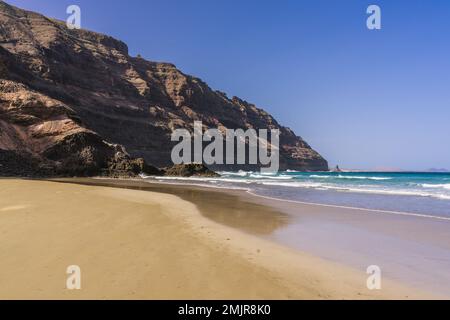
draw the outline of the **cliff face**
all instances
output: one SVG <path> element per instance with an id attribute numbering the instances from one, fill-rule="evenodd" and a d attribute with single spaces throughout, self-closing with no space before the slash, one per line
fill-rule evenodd
<path id="1" fill-rule="evenodd" d="M 317 170 L 328 170 L 327 162 L 304 141 L 289 129 L 279 125 L 273 117 L 261 109 L 236 97 L 230 99 L 225 94 L 211 89 L 200 79 L 183 74 L 173 64 L 152 62 L 129 56 L 127 46 L 122 42 L 107 36 L 83 30 L 68 30 L 64 23 L 50 19 L 38 14 L 22 10 L 0 1 L 0 149 L 33 155 L 37 159 L 48 159 L 62 164 L 73 147 L 76 160 L 70 162 L 94 162 L 96 167 L 106 162 L 119 151 L 126 155 L 125 149 L 133 157 L 141 157 L 154 166 L 167 166 L 171 164 L 170 155 L 173 144 L 170 140 L 172 129 L 187 128 L 191 130 L 194 120 L 202 121 L 206 128 L 280 129 L 280 169 Z"/>

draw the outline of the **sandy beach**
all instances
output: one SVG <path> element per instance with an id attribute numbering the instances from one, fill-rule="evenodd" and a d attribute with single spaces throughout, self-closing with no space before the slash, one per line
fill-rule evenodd
<path id="1" fill-rule="evenodd" d="M 367 290 L 366 285 L 367 274 L 277 244 L 213 221 L 201 215 L 195 205 L 172 194 L 53 182 L 0 179 L 0 299 L 355 299 L 410 298 L 428 296 L 387 281 L 383 281 L 383 290 Z M 66 268 L 72 264 L 81 267 L 81 290 L 67 290 L 66 285 Z"/>

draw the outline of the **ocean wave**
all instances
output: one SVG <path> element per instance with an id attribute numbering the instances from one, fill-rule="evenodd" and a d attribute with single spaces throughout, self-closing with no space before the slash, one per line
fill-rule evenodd
<path id="1" fill-rule="evenodd" d="M 450 190 L 450 184 L 422 184 L 419 186 L 422 186 L 424 188 L 441 188 L 445 189 Z"/>
<path id="2" fill-rule="evenodd" d="M 251 174 L 253 172 L 251 171 L 245 171 L 241 170 L 237 172 L 232 172 L 224 171 L 218 172 L 219 175 L 228 176 L 234 176 L 245 177 Z"/>
<path id="3" fill-rule="evenodd" d="M 261 185 L 274 186 L 297 188 L 312 188 L 318 190 L 322 190 L 341 191 L 359 193 L 365 193 L 387 195 L 411 196 L 422 197 L 429 197 L 447 200 L 450 200 L 450 194 L 426 192 L 418 190 L 392 189 L 378 189 L 367 187 L 358 187 L 342 185 L 342 186 L 337 185 L 325 184 L 321 183 L 295 182 L 262 182 Z"/>
<path id="4" fill-rule="evenodd" d="M 207 182 L 211 183 L 222 182 L 232 183 L 245 184 L 250 184 L 255 182 L 255 180 L 251 179 L 237 179 L 233 178 L 213 177 L 172 177 L 168 176 L 170 177 L 154 177 L 150 178 L 153 180 L 166 181 L 179 181 L 190 182 L 194 181 L 199 182 Z"/>
<path id="5" fill-rule="evenodd" d="M 369 176 L 371 177 L 359 176 L 348 176 L 340 175 L 335 178 L 344 179 L 350 179 L 367 180 L 381 180 L 379 181 L 388 180 L 392 180 L 392 178 L 388 177 L 377 177 Z"/>
<path id="6" fill-rule="evenodd" d="M 348 188 L 348 191 L 353 192 L 355 192 L 377 194 L 395 195 L 406 196 L 427 197 L 443 199 L 449 200 L 450 199 L 450 195 L 445 194 L 437 193 L 422 192 L 417 190 L 391 189 L 392 190 L 382 189 L 368 189 L 360 188 L 362 189 L 354 188 Z"/>
<path id="7" fill-rule="evenodd" d="M 310 175 L 309 178 L 318 179 L 327 179 L 331 178 L 338 179 L 347 179 L 352 180 L 350 179 L 361 180 L 373 180 L 382 181 L 387 180 L 391 180 L 394 178 L 386 177 L 381 177 L 367 176 L 369 177 L 363 176 L 351 176 L 339 175 L 335 176 L 329 175 L 326 176 L 322 175 Z"/>
<path id="8" fill-rule="evenodd" d="M 258 174 L 250 174 L 249 176 L 250 178 L 259 179 L 265 179 L 282 180 L 289 180 L 294 179 L 294 176 L 274 176 Z"/>
<path id="9" fill-rule="evenodd" d="M 250 171 L 241 171 L 239 172 L 221 172 L 222 177 L 150 177 L 142 175 L 145 180 L 152 180 L 162 182 L 180 183 L 189 184 L 200 184 L 203 186 L 216 186 L 234 189 L 242 187 L 256 189 L 260 186 L 275 187 L 298 188 L 303 188 L 312 189 L 320 191 L 327 191 L 361 193 L 385 195 L 410 196 L 421 197 L 429 197 L 437 199 L 450 200 L 450 183 L 421 183 L 415 182 L 390 184 L 372 183 L 368 181 L 373 180 L 389 180 L 394 178 L 387 177 L 367 176 L 360 175 L 356 176 L 337 175 L 304 175 L 302 180 L 296 175 L 266 175 Z M 368 182 L 361 184 L 351 180 L 352 179 L 364 180 Z M 344 179 L 339 182 L 327 178 L 333 178 Z"/>
<path id="10" fill-rule="evenodd" d="M 275 176 L 279 173 L 277 172 L 259 172 L 260 175 L 267 176 Z"/>
<path id="11" fill-rule="evenodd" d="M 250 191 L 251 189 L 233 185 L 217 185 L 217 183 L 224 180 L 213 180 L 212 178 L 208 178 L 180 177 L 147 177 L 144 181 L 148 183 L 161 183 L 173 185 L 186 185 L 203 187 L 219 189 L 241 190 L 246 191 Z M 236 181 L 228 178 L 228 182 L 236 182 Z M 245 181 L 237 181 L 239 182 L 245 183 Z"/>
<path id="12" fill-rule="evenodd" d="M 270 186 L 280 186 L 284 187 L 303 188 L 318 188 L 323 187 L 323 188 L 327 187 L 320 183 L 297 182 L 276 182 L 268 181 L 270 182 L 264 181 L 266 182 L 262 182 L 258 183 L 258 184 Z"/>

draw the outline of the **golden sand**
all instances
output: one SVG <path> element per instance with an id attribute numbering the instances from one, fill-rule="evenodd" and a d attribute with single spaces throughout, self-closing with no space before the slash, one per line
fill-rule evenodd
<path id="1" fill-rule="evenodd" d="M 369 291 L 366 287 L 366 274 L 286 248 L 207 219 L 199 213 L 196 206 L 174 195 L 152 192 L 51 182 L 0 179 L 0 299 L 325 299 L 406 298 L 408 290 L 386 282 L 381 291 Z M 66 268 L 74 264 L 81 268 L 81 290 L 68 290 Z"/>

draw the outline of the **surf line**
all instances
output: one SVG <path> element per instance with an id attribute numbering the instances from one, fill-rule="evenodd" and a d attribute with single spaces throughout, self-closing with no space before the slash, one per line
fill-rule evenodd
<path id="1" fill-rule="evenodd" d="M 391 211 L 385 210 L 373 209 L 353 207 L 325 204 L 298 201 L 294 200 L 283 199 L 266 196 L 259 195 L 254 193 L 250 190 L 245 191 L 255 197 L 284 202 L 294 203 L 308 205 L 336 208 L 363 211 L 367 213 L 380 213 L 396 215 L 409 216 L 424 218 L 436 219 L 439 220 L 450 221 L 450 217 L 435 216 L 408 212 Z"/>

